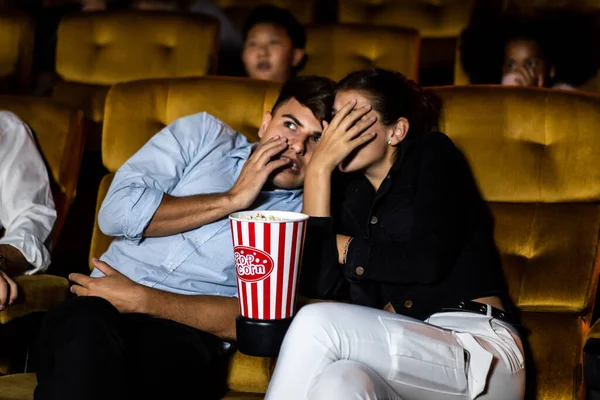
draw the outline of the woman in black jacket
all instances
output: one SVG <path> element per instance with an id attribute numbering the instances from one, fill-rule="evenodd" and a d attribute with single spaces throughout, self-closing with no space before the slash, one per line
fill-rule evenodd
<path id="1" fill-rule="evenodd" d="M 307 232 L 302 273 L 301 291 L 304 296 L 347 302 L 313 304 L 302 309 L 288 331 L 266 399 L 522 399 L 524 394 L 525 378 L 523 347 L 517 331 L 509 321 L 511 307 L 493 237 L 493 222 L 463 156 L 446 135 L 431 130 L 438 123 L 434 98 L 399 73 L 380 69 L 370 69 L 350 74 L 339 83 L 334 104 L 335 116 L 325 129 L 307 169 L 304 196 L 304 212 L 311 216 Z"/>

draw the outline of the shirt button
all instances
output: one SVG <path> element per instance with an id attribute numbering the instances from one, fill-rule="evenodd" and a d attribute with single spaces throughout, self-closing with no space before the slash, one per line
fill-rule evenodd
<path id="1" fill-rule="evenodd" d="M 168 263 L 167 266 L 167 268 L 171 269 L 172 267 L 172 263 Z"/>
<path id="2" fill-rule="evenodd" d="M 364 274 L 364 268 L 360 266 L 359 266 L 355 269 L 355 273 L 360 276 Z"/>
<path id="3" fill-rule="evenodd" d="M 378 218 L 375 216 L 372 217 L 370 222 L 374 225 L 378 223 Z"/>
<path id="4" fill-rule="evenodd" d="M 409 309 L 413 306 L 413 302 L 411 300 L 407 300 L 406 302 L 405 300 L 404 306 L 405 308 L 409 308 Z"/>

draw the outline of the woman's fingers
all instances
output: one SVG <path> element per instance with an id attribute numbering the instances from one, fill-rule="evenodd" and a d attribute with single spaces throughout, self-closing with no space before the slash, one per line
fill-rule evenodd
<path id="1" fill-rule="evenodd" d="M 377 118 L 373 115 L 371 116 L 365 115 L 349 129 L 346 136 L 348 139 L 352 139 L 359 135 L 368 129 L 376 122 Z"/>
<path id="2" fill-rule="evenodd" d="M 373 132 L 367 132 L 369 133 L 364 133 L 356 138 L 353 139 L 350 143 L 350 147 L 352 151 L 361 146 L 369 142 L 375 138 L 377 133 Z"/>
<path id="3" fill-rule="evenodd" d="M 337 110 L 330 124 L 329 123 L 330 129 L 331 130 L 335 130 L 341 122 L 354 108 L 356 104 L 356 99 L 353 99 L 347 103 L 339 110 Z"/>
<path id="4" fill-rule="evenodd" d="M 338 130 L 348 131 L 349 130 L 368 113 L 372 110 L 370 105 L 366 105 L 359 108 L 353 110 L 341 121 L 339 125 Z"/>

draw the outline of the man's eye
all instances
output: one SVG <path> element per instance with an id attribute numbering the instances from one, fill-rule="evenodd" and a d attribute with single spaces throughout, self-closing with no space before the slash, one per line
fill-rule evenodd
<path id="1" fill-rule="evenodd" d="M 297 128 L 295 123 L 288 121 L 287 120 L 284 124 L 285 127 L 292 130 L 296 130 Z"/>
<path id="2" fill-rule="evenodd" d="M 311 138 L 313 142 L 318 143 L 321 137 L 320 135 L 318 136 L 314 136 Z"/>

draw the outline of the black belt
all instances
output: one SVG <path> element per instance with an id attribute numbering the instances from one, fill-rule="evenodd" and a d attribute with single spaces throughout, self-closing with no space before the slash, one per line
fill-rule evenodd
<path id="1" fill-rule="evenodd" d="M 489 305 L 472 301 L 461 301 L 457 303 L 452 303 L 447 306 L 442 307 L 437 313 L 448 312 L 471 312 L 490 316 L 510 323 L 511 319 L 509 315 L 504 311 Z"/>

